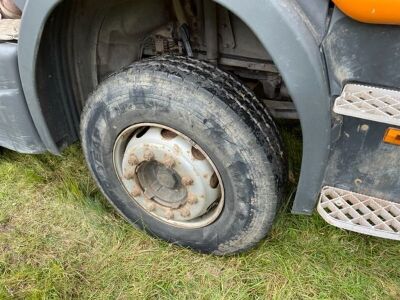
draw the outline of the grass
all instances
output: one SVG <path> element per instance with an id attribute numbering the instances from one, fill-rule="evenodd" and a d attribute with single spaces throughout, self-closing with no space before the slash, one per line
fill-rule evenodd
<path id="1" fill-rule="evenodd" d="M 247 253 L 230 257 L 217 257 L 198 254 L 152 238 L 133 228 L 115 214 L 96 188 L 87 171 L 79 144 L 66 149 L 63 158 L 49 155 L 30 156 L 4 151 L 0 156 L 0 299 L 233 299 L 400 299 L 400 243 L 379 239 L 348 232 L 329 226 L 316 214 L 311 217 L 290 215 L 290 201 L 294 193 L 294 185 L 289 189 L 288 198 L 270 236 L 255 249 Z M 296 178 L 299 171 L 300 156 L 299 129 L 286 126 L 284 136 L 291 159 L 292 179 Z"/>

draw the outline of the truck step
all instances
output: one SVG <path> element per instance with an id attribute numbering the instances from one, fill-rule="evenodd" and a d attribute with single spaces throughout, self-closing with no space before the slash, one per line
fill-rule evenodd
<path id="1" fill-rule="evenodd" d="M 395 240 L 400 240 L 400 204 L 368 196 L 337 188 L 327 186 L 323 188 L 321 194 L 317 209 L 319 213 L 325 221 L 334 226 L 344 229 L 372 236 Z"/>
<path id="2" fill-rule="evenodd" d="M 398 91 L 356 84 L 347 84 L 342 93 L 336 100 L 334 104 L 333 111 L 338 114 L 354 117 L 377 122 L 400 126 L 400 92 Z"/>
<path id="3" fill-rule="evenodd" d="M 0 41 L 3 41 L 18 40 L 21 21 L 20 19 L 0 19 Z"/>

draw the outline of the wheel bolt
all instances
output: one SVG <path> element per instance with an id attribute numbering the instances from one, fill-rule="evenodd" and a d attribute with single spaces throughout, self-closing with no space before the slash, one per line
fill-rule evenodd
<path id="1" fill-rule="evenodd" d="M 132 153 L 132 155 L 131 153 L 128 160 L 128 164 L 132 166 L 134 166 L 138 165 L 140 161 L 139 160 L 136 155 Z"/>
<path id="2" fill-rule="evenodd" d="M 197 196 L 191 193 L 188 195 L 187 202 L 191 205 L 193 205 L 198 203 L 198 201 Z"/>
<path id="3" fill-rule="evenodd" d="M 153 152 L 149 150 L 146 150 L 144 153 L 144 157 L 143 155 L 144 160 L 149 161 L 153 160 L 155 156 Z"/>
<path id="4" fill-rule="evenodd" d="M 182 208 L 180 211 L 180 215 L 185 218 L 190 217 L 191 213 L 189 209 L 185 208 Z"/>
<path id="5" fill-rule="evenodd" d="M 137 187 L 133 189 L 131 193 L 132 196 L 135 197 L 139 197 L 142 193 L 141 189 Z"/>
<path id="6" fill-rule="evenodd" d="M 131 168 L 127 169 L 126 169 L 124 173 L 124 175 L 125 179 L 130 180 L 134 178 L 135 176 L 135 170 Z"/>
<path id="7" fill-rule="evenodd" d="M 187 176 L 183 177 L 182 178 L 182 183 L 184 186 L 188 186 L 192 185 L 194 181 L 193 180 L 193 179 Z"/>
<path id="8" fill-rule="evenodd" d="M 173 158 L 171 157 L 167 157 L 164 161 L 164 165 L 169 168 L 173 168 L 175 166 L 175 162 Z"/>
<path id="9" fill-rule="evenodd" d="M 156 205 L 155 204 L 150 202 L 150 203 L 147 204 L 146 207 L 148 211 L 153 212 L 155 211 L 156 207 Z"/>
<path id="10" fill-rule="evenodd" d="M 166 219 L 170 220 L 174 219 L 174 214 L 172 210 L 167 210 L 165 213 L 165 215 Z"/>

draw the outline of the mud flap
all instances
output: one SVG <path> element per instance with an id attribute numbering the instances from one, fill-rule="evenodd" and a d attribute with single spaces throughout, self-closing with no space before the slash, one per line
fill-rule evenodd
<path id="1" fill-rule="evenodd" d="M 0 43 L 0 146 L 3 147 L 25 153 L 40 153 L 46 150 L 37 132 L 28 109 L 26 101 L 22 89 L 19 77 L 17 58 L 17 44 L 13 43 Z"/>

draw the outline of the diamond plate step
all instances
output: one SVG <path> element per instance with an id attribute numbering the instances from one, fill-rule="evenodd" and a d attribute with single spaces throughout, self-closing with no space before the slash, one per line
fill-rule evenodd
<path id="1" fill-rule="evenodd" d="M 21 21 L 20 19 L 0 19 L 0 41 L 18 40 Z"/>
<path id="2" fill-rule="evenodd" d="M 400 126 L 400 92 L 398 91 L 356 84 L 347 84 L 344 89 L 340 97 L 337 98 L 334 104 L 333 111 L 338 114 L 374 121 L 393 125 Z"/>
<path id="3" fill-rule="evenodd" d="M 328 186 L 323 188 L 321 194 L 317 209 L 319 213 L 325 221 L 334 226 L 348 230 L 368 235 L 395 240 L 400 240 L 400 204 L 395 203 L 380 199 Z"/>

